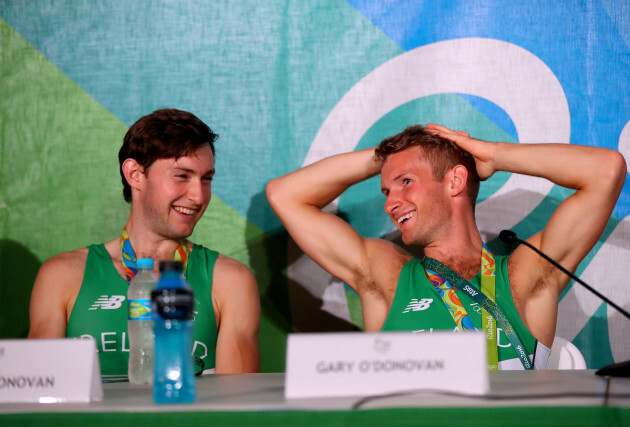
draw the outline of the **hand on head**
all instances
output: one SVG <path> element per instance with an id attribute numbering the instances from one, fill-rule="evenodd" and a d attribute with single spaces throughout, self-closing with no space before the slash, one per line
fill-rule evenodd
<path id="1" fill-rule="evenodd" d="M 477 170 L 480 180 L 485 180 L 492 176 L 497 169 L 494 166 L 493 161 L 497 144 L 470 137 L 470 133 L 450 129 L 438 124 L 426 124 L 425 130 L 434 135 L 447 139 L 455 144 L 459 147 L 473 156 L 475 160 Z"/>

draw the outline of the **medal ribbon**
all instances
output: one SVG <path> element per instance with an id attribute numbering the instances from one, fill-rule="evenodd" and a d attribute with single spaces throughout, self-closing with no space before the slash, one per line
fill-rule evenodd
<path id="1" fill-rule="evenodd" d="M 120 241 L 121 256 L 126 279 L 130 284 L 137 272 L 137 259 L 134 251 L 131 245 L 127 231 L 125 226 L 123 230 Z M 174 261 L 181 261 L 184 265 L 184 277 L 186 277 L 187 268 L 187 264 L 189 253 L 188 248 L 186 244 L 186 240 L 184 239 L 176 250 L 174 256 Z"/>
<path id="2" fill-rule="evenodd" d="M 476 330 L 469 315 L 456 294 L 455 290 L 449 282 L 445 280 L 438 274 L 434 271 L 425 267 L 425 271 L 428 279 L 433 285 L 441 298 L 456 324 L 457 328 L 461 331 L 469 330 L 474 331 Z"/>
<path id="3" fill-rule="evenodd" d="M 488 366 L 488 370 L 493 371 L 498 370 L 497 328 L 495 318 L 482 306 L 481 320 L 486 339 Z M 491 302 L 496 303 L 496 287 L 495 264 L 493 255 L 484 243 L 482 250 L 481 265 L 481 291 Z"/>
<path id="4" fill-rule="evenodd" d="M 490 370 L 498 370 L 498 357 L 496 327 L 497 322 L 505 333 L 516 352 L 523 366 L 526 370 L 534 368 L 527 355 L 525 349 L 513 328 L 495 302 L 495 266 L 494 257 L 484 244 L 481 261 L 481 275 L 482 291 L 478 292 L 471 284 L 439 261 L 425 256 L 422 261 L 429 279 L 444 302 L 460 330 L 469 330 L 460 326 L 456 317 L 457 313 L 461 311 L 463 314 L 461 318 L 468 316 L 459 298 L 448 296 L 448 292 L 440 292 L 440 290 L 451 289 L 454 295 L 458 290 L 466 294 L 482 307 L 482 322 L 486 338 L 488 353 L 488 366 Z M 449 303 L 459 302 L 459 307 L 451 308 Z M 435 278 L 440 278 L 436 282 Z M 471 330 L 475 330 L 474 325 Z"/>

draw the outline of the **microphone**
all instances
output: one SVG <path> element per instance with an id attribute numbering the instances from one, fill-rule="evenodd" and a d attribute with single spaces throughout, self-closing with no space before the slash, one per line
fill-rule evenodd
<path id="1" fill-rule="evenodd" d="M 502 230 L 499 234 L 499 239 L 506 243 L 512 243 L 516 242 L 527 246 L 564 273 L 593 293 L 608 304 L 613 307 L 625 316 L 630 319 L 630 314 L 622 308 L 594 289 L 543 252 L 528 242 L 517 237 L 516 233 L 510 230 Z M 617 376 L 630 377 L 630 361 L 626 361 L 605 366 L 596 372 L 597 375 L 606 376 L 606 375 Z"/>
<path id="2" fill-rule="evenodd" d="M 499 238 L 506 243 L 511 243 L 515 242 L 519 240 L 515 232 L 514 232 L 510 230 L 502 230 L 499 234 Z M 522 242 L 525 243 L 527 242 Z"/>

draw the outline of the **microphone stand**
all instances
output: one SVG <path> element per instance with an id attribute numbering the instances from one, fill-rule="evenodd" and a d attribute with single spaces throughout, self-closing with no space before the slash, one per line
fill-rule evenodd
<path id="1" fill-rule="evenodd" d="M 523 244 L 528 247 L 563 272 L 621 313 L 630 320 L 630 313 L 629 313 L 593 288 L 587 284 L 578 277 L 569 271 L 557 262 L 528 242 L 517 237 L 516 233 L 510 230 L 502 230 L 499 234 L 499 238 L 506 243 L 515 243 Z M 606 376 L 615 376 L 630 377 L 630 361 L 626 361 L 605 366 L 595 372 L 597 375 Z"/>

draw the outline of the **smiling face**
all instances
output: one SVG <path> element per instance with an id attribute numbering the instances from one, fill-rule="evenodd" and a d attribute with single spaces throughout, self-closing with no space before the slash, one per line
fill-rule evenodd
<path id="1" fill-rule="evenodd" d="M 214 166 L 214 157 L 209 145 L 198 149 L 188 156 L 156 160 L 144 173 L 144 185 L 134 198 L 133 203 L 139 205 L 146 225 L 150 229 L 157 234 L 165 238 L 179 240 L 191 235 L 196 224 L 206 210 L 211 197 L 211 181 L 215 171 Z"/>
<path id="2" fill-rule="evenodd" d="M 444 181 L 440 182 L 435 179 L 431 167 L 425 158 L 421 147 L 415 146 L 399 152 L 389 155 L 381 171 L 381 180 L 382 192 L 386 197 L 385 210 L 402 234 L 402 239 L 405 244 L 427 246 L 446 233 L 451 212 L 447 187 Z"/>

